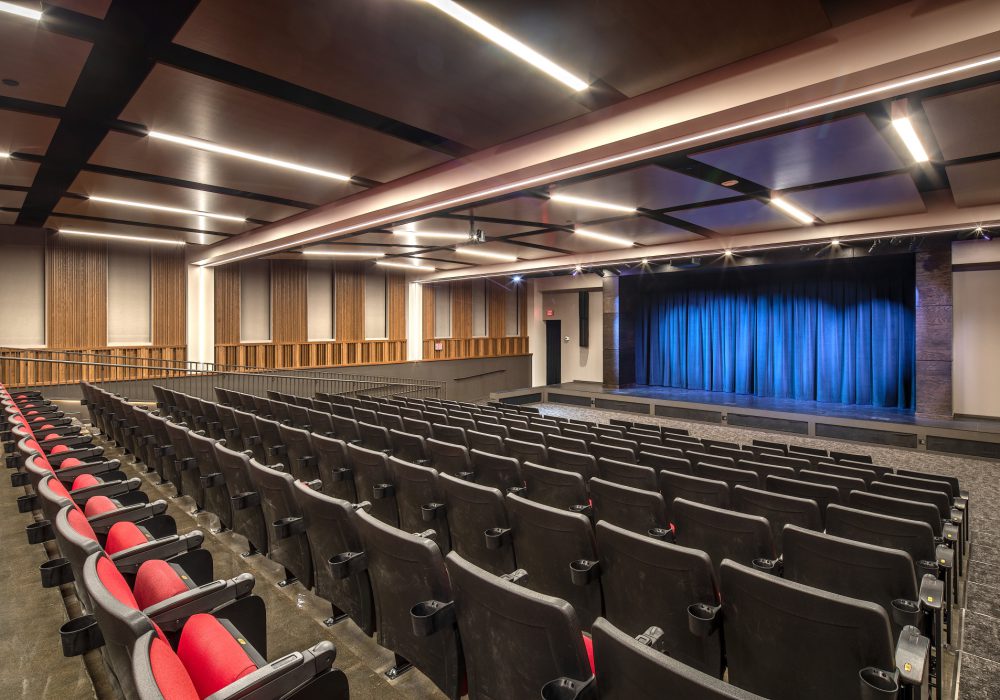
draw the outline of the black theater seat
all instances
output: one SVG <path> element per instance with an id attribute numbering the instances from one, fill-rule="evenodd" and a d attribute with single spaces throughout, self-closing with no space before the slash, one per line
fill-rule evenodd
<path id="1" fill-rule="evenodd" d="M 225 520 L 226 513 L 219 515 L 222 524 L 248 540 L 250 546 L 244 556 L 268 551 L 269 540 L 260 497 L 250 477 L 250 457 L 244 453 L 234 451 L 216 442 L 214 447 L 219 468 L 223 475 L 230 498 L 231 521 Z"/>
<path id="2" fill-rule="evenodd" d="M 597 469 L 599 477 L 605 481 L 641 489 L 657 491 L 657 476 L 653 468 L 639 465 L 632 462 L 625 462 L 602 457 L 597 460 Z"/>
<path id="3" fill-rule="evenodd" d="M 732 489 L 732 506 L 735 511 L 765 518 L 770 526 L 776 551 L 780 555 L 783 550 L 783 533 L 785 525 L 795 525 L 809 530 L 822 531 L 823 523 L 819 507 L 814 500 L 785 495 L 739 485 Z"/>
<path id="4" fill-rule="evenodd" d="M 689 501 L 678 499 L 673 502 L 672 512 L 677 544 L 706 552 L 711 559 L 717 576 L 723 560 L 731 559 L 747 566 L 752 566 L 771 572 L 779 569 L 769 523 L 765 518 L 749 515 Z"/>
<path id="5" fill-rule="evenodd" d="M 354 472 L 354 479 L 359 501 L 371 501 L 371 514 L 389 525 L 398 526 L 399 520 L 395 497 L 391 489 L 388 465 L 388 456 L 383 452 L 370 450 L 351 443 L 347 448 Z"/>
<path id="6" fill-rule="evenodd" d="M 445 512 L 449 528 L 452 549 L 468 560 L 485 569 L 499 575 L 512 571 L 515 565 L 514 552 L 509 540 L 499 537 L 492 540 L 491 548 L 487 547 L 485 532 L 509 528 L 503 493 L 498 489 L 479 485 L 445 474 L 440 474 L 440 485 L 444 494 Z"/>
<path id="7" fill-rule="evenodd" d="M 527 498 L 556 508 L 573 509 L 579 512 L 589 511 L 587 485 L 580 473 L 525 462 L 521 467 L 521 473 L 527 490 L 521 494 Z"/>
<path id="8" fill-rule="evenodd" d="M 250 479 L 258 496 L 267 528 L 268 546 L 268 558 L 284 567 L 286 578 L 277 584 L 281 587 L 298 579 L 307 589 L 313 585 L 313 565 L 303 518 L 295 496 L 295 480 L 290 474 L 283 472 L 283 465 L 265 466 L 251 459 L 249 463 Z"/>
<path id="9" fill-rule="evenodd" d="M 670 538 L 670 522 L 667 508 L 660 493 L 619 484 L 594 477 L 589 483 L 594 519 L 596 521 L 604 520 L 629 530 L 660 539 Z"/>
<path id="10" fill-rule="evenodd" d="M 412 533 L 422 533 L 433 538 L 444 555 L 451 550 L 450 535 L 443 493 L 437 471 L 429 467 L 416 465 L 393 457 L 387 461 L 388 471 L 398 509 L 400 529 Z M 434 531 L 432 535 L 426 534 L 428 530 Z"/>

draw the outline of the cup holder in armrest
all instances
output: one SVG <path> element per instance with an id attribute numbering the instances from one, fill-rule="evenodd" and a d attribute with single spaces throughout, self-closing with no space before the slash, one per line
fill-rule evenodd
<path id="1" fill-rule="evenodd" d="M 30 524 L 25 527 L 28 544 L 38 544 L 50 541 L 54 539 L 54 531 L 51 523 L 47 520 L 41 520 Z"/>
<path id="2" fill-rule="evenodd" d="M 721 610 L 720 606 L 701 603 L 688 606 L 688 623 L 689 631 L 696 636 L 702 638 L 707 638 L 717 630 L 720 626 L 721 622 L 719 614 Z"/>
<path id="3" fill-rule="evenodd" d="M 601 572 L 599 561 L 591 560 L 581 559 L 570 562 L 570 574 L 572 583 L 579 586 L 585 586 L 600 578 Z"/>
<path id="4" fill-rule="evenodd" d="M 334 577 L 342 580 L 359 573 L 367 568 L 367 555 L 363 552 L 345 552 L 333 556 L 328 560 L 328 564 Z"/>
<path id="5" fill-rule="evenodd" d="M 655 527 L 648 529 L 647 534 L 649 537 L 653 539 L 672 543 L 674 539 L 671 529 Z"/>
<path id="6" fill-rule="evenodd" d="M 593 512 L 592 506 L 588 504 L 577 504 L 569 507 L 569 512 L 579 513 L 588 517 L 591 517 Z"/>
<path id="7" fill-rule="evenodd" d="M 512 541 L 510 528 L 490 528 L 484 531 L 486 547 L 489 550 L 497 550 L 510 545 Z"/>
<path id="8" fill-rule="evenodd" d="M 277 540 L 283 540 L 301 534 L 305 532 L 305 522 L 303 518 L 299 517 L 287 517 L 276 520 L 272 523 L 272 527 Z"/>
<path id="9" fill-rule="evenodd" d="M 27 494 L 17 497 L 17 508 L 19 513 L 28 513 L 34 510 L 37 506 L 37 494 Z"/>
<path id="10" fill-rule="evenodd" d="M 39 569 L 42 586 L 44 588 L 53 588 L 61 585 L 70 583 L 74 581 L 74 575 L 68 559 L 64 558 L 55 558 L 40 564 Z"/>
<path id="11" fill-rule="evenodd" d="M 443 516 L 445 512 L 445 504 L 433 502 L 431 503 L 423 504 L 421 507 L 421 517 L 424 522 L 431 522 Z"/>
<path id="12" fill-rule="evenodd" d="M 443 602 L 435 600 L 431 600 L 418 603 L 412 607 L 410 612 L 412 628 L 415 636 L 422 637 L 430 636 L 440 630 L 454 627 L 456 623 L 455 611 L 453 601 Z"/>
<path id="13" fill-rule="evenodd" d="M 393 484 L 384 483 L 380 484 L 375 484 L 373 487 L 373 499 L 378 500 L 393 497 L 395 492 Z"/>
<path id="14" fill-rule="evenodd" d="M 859 679 L 861 686 L 861 700 L 890 700 L 898 697 L 899 685 L 894 675 L 883 670 L 872 667 L 866 667 L 859 672 Z"/>
<path id="15" fill-rule="evenodd" d="M 331 471 L 330 480 L 334 482 L 338 482 L 350 479 L 352 479 L 352 470 L 349 468 L 341 468 Z"/>
<path id="16" fill-rule="evenodd" d="M 894 623 L 900 627 L 911 625 L 919 627 L 923 614 L 918 601 L 903 599 L 895 599 L 891 601 L 891 615 Z"/>
<path id="17" fill-rule="evenodd" d="M 581 681 L 564 677 L 555 679 L 545 684 L 542 689 L 541 696 L 543 700 L 591 700 L 597 698 L 593 675 L 589 680 Z"/>
<path id="18" fill-rule="evenodd" d="M 16 471 L 12 473 L 10 479 L 12 487 L 22 487 L 27 486 L 30 482 L 29 476 L 27 472 Z M 17 466 L 16 464 L 12 465 L 8 464 L 8 466 Z"/>
<path id="19" fill-rule="evenodd" d="M 231 496 L 231 502 L 234 510 L 242 510 L 260 505 L 260 495 L 256 492 L 243 492 Z"/>
<path id="20" fill-rule="evenodd" d="M 223 474 L 219 472 L 215 472 L 207 475 L 200 476 L 200 480 L 204 488 L 213 488 L 226 484 L 225 479 Z"/>
<path id="21" fill-rule="evenodd" d="M 69 657 L 79 656 L 87 652 L 100 647 L 104 645 L 104 639 L 96 620 L 93 615 L 85 615 L 80 617 L 72 619 L 61 626 L 59 631 L 64 656 Z"/>

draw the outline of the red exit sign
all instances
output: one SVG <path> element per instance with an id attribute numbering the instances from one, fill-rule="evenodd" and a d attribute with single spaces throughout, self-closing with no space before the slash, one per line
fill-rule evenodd
<path id="1" fill-rule="evenodd" d="M 548 309 L 546 309 L 546 315 L 547 317 L 551 317 L 554 316 L 554 310 L 550 308 Z"/>

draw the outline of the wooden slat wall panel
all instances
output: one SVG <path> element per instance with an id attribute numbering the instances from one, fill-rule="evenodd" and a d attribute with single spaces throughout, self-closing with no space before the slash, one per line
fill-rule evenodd
<path id="1" fill-rule="evenodd" d="M 423 359 L 454 359 L 527 354 L 530 350 L 527 335 L 506 337 L 506 302 L 509 294 L 521 294 L 521 328 L 526 329 L 526 309 L 521 288 L 508 289 L 492 281 L 486 284 L 487 337 L 472 337 L 472 301 L 474 293 L 481 293 L 482 287 L 479 280 L 450 283 L 452 303 L 451 325 L 453 338 L 434 338 L 435 306 L 434 302 L 435 286 L 423 285 Z"/>
<path id="2" fill-rule="evenodd" d="M 239 343 L 240 339 L 240 272 L 238 263 L 215 268 L 214 272 L 215 344 Z"/>
<path id="3" fill-rule="evenodd" d="M 272 316 L 272 329 L 274 343 L 296 343 L 308 341 L 307 288 L 307 269 L 304 261 L 286 260 L 276 260 L 271 262 Z"/>
<path id="4" fill-rule="evenodd" d="M 105 244 L 70 240 L 58 236 L 49 238 L 46 249 L 46 339 L 48 347 L 65 348 L 99 347 L 107 344 L 107 253 Z"/>
<path id="5" fill-rule="evenodd" d="M 358 341 L 364 339 L 364 266 L 360 264 L 352 264 L 348 263 L 335 265 L 334 278 L 336 305 L 336 329 L 335 336 L 338 341 Z"/>
<path id="6" fill-rule="evenodd" d="M 407 286 L 405 275 L 401 273 L 388 273 L 387 278 L 387 337 L 392 340 L 406 339 L 407 328 L 406 324 Z"/>
<path id="7" fill-rule="evenodd" d="M 121 346 L 105 347 L 101 346 L 63 350 L 5 350 L 5 355 L 18 358 L 0 361 L 0 382 L 9 387 L 46 386 L 78 383 L 82 381 L 98 382 L 137 379 L 150 379 L 186 375 L 182 363 L 186 358 L 186 346 Z M 55 360 L 55 362 L 38 362 L 33 359 Z"/>
<path id="8" fill-rule="evenodd" d="M 220 364 L 272 368 L 297 369 L 393 363 L 406 361 L 406 339 L 391 340 L 321 341 L 298 343 L 240 343 L 216 345 L 215 361 Z"/>
<path id="9" fill-rule="evenodd" d="M 162 252 L 158 250 L 152 255 L 151 276 L 152 306 L 152 342 L 154 346 L 180 346 L 186 343 L 186 295 L 187 290 L 185 257 L 183 250 Z"/>
<path id="10" fill-rule="evenodd" d="M 478 280 L 457 282 L 452 285 L 452 311 L 451 326 L 452 338 L 467 338 L 472 336 L 472 296 L 474 287 L 477 286 Z"/>
<path id="11" fill-rule="evenodd" d="M 509 291 L 500 284 L 492 280 L 487 280 L 486 289 L 487 325 L 487 336 L 497 338 L 505 336 L 506 299 Z"/>

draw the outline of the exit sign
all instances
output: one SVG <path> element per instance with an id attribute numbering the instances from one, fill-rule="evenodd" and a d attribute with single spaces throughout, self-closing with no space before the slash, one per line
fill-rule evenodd
<path id="1" fill-rule="evenodd" d="M 546 309 L 546 315 L 547 317 L 551 317 L 554 316 L 554 310 L 550 308 L 548 309 Z"/>

